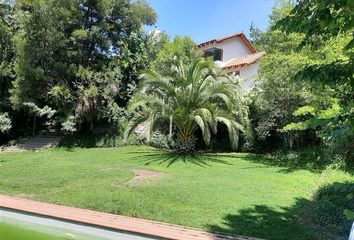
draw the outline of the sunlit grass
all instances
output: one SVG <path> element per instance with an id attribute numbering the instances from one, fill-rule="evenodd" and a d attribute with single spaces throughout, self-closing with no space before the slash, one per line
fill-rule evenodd
<path id="1" fill-rule="evenodd" d="M 312 224 L 310 207 L 313 193 L 323 184 L 353 180 L 352 176 L 343 172 L 328 169 L 320 173 L 313 173 L 306 170 L 290 169 L 262 164 L 263 156 L 248 154 L 205 154 L 181 156 L 170 153 L 165 153 L 149 147 L 138 146 L 104 149 L 55 149 L 36 152 L 10 153 L 0 154 L 0 193 L 38 200 L 130 216 L 150 219 L 223 232 L 272 239 L 322 239 L 322 231 Z M 165 173 L 161 177 L 137 184 L 128 184 L 134 176 L 131 169 L 148 169 Z"/>

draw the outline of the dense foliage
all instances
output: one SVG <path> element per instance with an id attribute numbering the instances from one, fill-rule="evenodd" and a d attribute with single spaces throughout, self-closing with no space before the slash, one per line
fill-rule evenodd
<path id="1" fill-rule="evenodd" d="M 314 205 L 315 217 L 319 224 L 329 229 L 333 232 L 341 235 L 346 236 L 350 230 L 352 223 L 354 219 L 354 187 L 353 183 L 336 183 L 322 187 L 316 192 L 314 200 Z"/>
<path id="2" fill-rule="evenodd" d="M 297 108 L 306 104 L 309 100 L 310 87 L 303 83 L 296 83 L 292 82 L 292 78 L 300 68 L 304 66 L 311 61 L 311 53 L 304 51 L 296 54 L 295 50 L 301 38 L 300 34 L 286 34 L 281 31 L 272 29 L 275 23 L 292 9 L 292 4 L 285 3 L 280 8 L 274 9 L 269 22 L 270 28 L 265 32 L 261 32 L 255 27 L 251 25 L 251 37 L 254 45 L 259 49 L 266 51 L 267 54 L 261 59 L 258 75 L 258 80 L 255 85 L 250 94 L 252 101 L 251 107 L 252 113 L 251 112 L 257 141 L 263 148 L 258 150 L 273 150 L 279 147 L 284 147 L 292 149 L 303 141 L 307 134 L 302 134 L 282 131 L 282 128 L 291 122 L 297 120 L 297 117 L 292 114 Z"/>
<path id="3" fill-rule="evenodd" d="M 39 119 L 27 117 L 37 115 L 30 111 L 26 111 L 26 102 L 41 108 L 47 106 L 57 111 L 51 117 L 51 128 L 55 130 L 63 129 L 70 132 L 81 129 L 81 124 L 87 124 L 89 128 L 94 129 L 95 123 L 116 125 L 118 120 L 124 113 L 124 107 L 138 81 L 138 71 L 147 67 L 151 58 L 157 53 L 158 47 L 153 35 L 146 33 L 142 30 L 143 25 L 152 25 L 156 20 L 156 14 L 144 0 L 133 1 L 123 0 L 95 1 L 81 0 L 75 1 L 59 0 L 52 0 L 26 1 L 19 0 L 0 3 L 0 29 L 1 33 L 0 62 L 0 84 L 1 92 L 0 111 L 8 112 L 15 123 L 24 125 L 24 134 L 29 130 L 30 125 L 44 127 L 43 123 L 47 120 L 38 115 Z M 17 116 L 21 115 L 28 119 L 25 125 Z"/>
<path id="4" fill-rule="evenodd" d="M 301 41 L 299 45 L 301 48 L 324 49 L 323 51 L 328 53 L 321 59 L 305 66 L 299 69 L 293 79 L 300 81 L 309 81 L 315 86 L 323 84 L 327 91 L 321 92 L 318 98 L 309 103 L 305 108 L 298 109 L 295 115 L 308 115 L 305 121 L 289 126 L 287 130 L 315 129 L 322 140 L 325 144 L 345 157 L 352 164 L 354 148 L 354 77 L 353 73 L 354 65 L 354 6 L 353 1 L 345 0 L 338 1 L 334 0 L 321 1 L 309 0 L 302 0 L 297 3 L 287 16 L 278 21 L 275 27 L 288 33 L 296 33 L 301 34 Z"/>
<path id="5" fill-rule="evenodd" d="M 253 99 L 252 110 L 252 117 L 258 142 L 263 144 L 267 150 L 275 150 L 274 146 L 292 149 L 307 146 L 323 145 L 327 147 L 328 157 L 334 160 L 338 157 L 350 162 L 352 158 L 353 147 L 352 120 L 353 106 L 352 102 L 353 96 L 353 90 L 348 81 L 337 81 L 345 72 L 339 72 L 327 75 L 322 73 L 306 74 L 310 68 L 333 65 L 343 61 L 341 68 L 352 73 L 349 66 L 352 36 L 341 31 L 329 38 L 322 37 L 319 45 L 315 47 L 307 43 L 310 37 L 307 32 L 291 31 L 285 32 L 279 25 L 283 26 L 297 10 L 301 4 L 308 1 L 301 1 L 294 7 L 291 3 L 283 2 L 279 8 L 274 9 L 270 19 L 269 29 L 263 33 L 252 25 L 251 34 L 254 45 L 268 53 L 261 61 L 259 73 L 259 81 L 251 94 Z M 333 77 L 337 80 L 327 81 L 325 77 Z M 298 21 L 301 17 L 300 15 L 293 19 L 293 21 Z M 326 6 L 331 9 L 331 4 Z M 303 20 L 305 25 L 308 20 Z M 348 79 L 352 76 L 347 75 Z"/>
<path id="6" fill-rule="evenodd" d="M 43 129 L 68 133 L 73 138 L 88 130 L 94 134 L 122 133 L 128 117 L 135 119 L 140 114 L 140 120 L 156 120 L 156 124 L 151 124 L 149 141 L 152 139 L 151 131 L 161 128 L 166 128 L 170 138 L 154 137 L 158 146 L 179 144 L 170 141 L 173 134 L 182 143 L 187 139 L 194 143 L 196 137 L 208 144 L 214 140 L 224 144 L 224 132 L 231 132 L 231 144 L 236 147 L 241 128 L 246 133 L 248 148 L 267 152 L 282 149 L 297 150 L 313 146 L 331 153 L 328 158 L 349 160 L 353 158 L 353 50 L 353 15 L 351 1 L 324 1 L 304 0 L 293 4 L 283 0 L 270 16 L 269 27 L 264 33 L 252 25 L 251 34 L 252 42 L 259 51 L 264 50 L 267 54 L 262 58 L 257 82 L 245 101 L 237 79 L 228 78 L 208 68 L 198 67 L 195 60 L 202 57 L 189 37 L 175 37 L 171 42 L 166 35 L 156 29 L 147 33 L 142 26 L 154 24 L 157 15 L 144 0 L 131 1 L 127 0 L 73 1 L 64 0 L 34 1 L 4 1 L 0 6 L 0 93 L 1 133 L 15 138 L 21 135 L 32 134 Z M 230 121 L 216 126 L 217 117 L 224 117 Z M 215 133 L 220 125 L 224 127 L 220 141 Z M 209 87 L 217 78 L 220 85 L 209 88 L 200 88 L 204 84 Z M 248 123 L 248 107 L 250 111 L 253 130 Z M 143 75 L 141 85 L 139 76 L 142 70 L 150 73 Z M 140 106 L 143 97 L 153 98 Z M 216 95 L 208 91 L 213 88 L 220 90 Z M 208 109 L 197 114 L 197 109 Z M 253 131 L 256 142 L 251 141 Z M 127 128 L 132 131 L 134 123 Z M 231 94 L 232 87 L 238 90 Z"/>
<path id="7" fill-rule="evenodd" d="M 176 61 L 180 61 L 186 64 L 190 64 L 191 60 L 201 56 L 201 53 L 196 49 L 196 45 L 194 41 L 189 37 L 183 37 L 177 36 L 171 41 L 165 41 L 160 51 L 157 53 L 156 58 L 152 63 L 152 69 L 160 73 L 161 74 L 166 75 L 173 76 L 174 72 L 173 67 Z"/>
<path id="8" fill-rule="evenodd" d="M 184 145 L 190 145 L 195 132 L 200 129 L 202 133 L 202 137 L 206 145 L 209 145 L 212 135 L 217 133 L 218 122 L 227 126 L 230 142 L 233 149 L 237 149 L 240 132 L 245 132 L 247 121 L 247 111 L 245 111 L 245 104 L 239 79 L 219 72 L 217 70 L 210 61 L 198 58 L 191 60 L 190 64 L 177 63 L 170 67 L 174 72 L 171 76 L 162 74 L 155 72 L 148 72 L 142 75 L 143 80 L 139 89 L 131 100 L 128 110 L 134 114 L 129 123 L 125 134 L 127 138 L 138 125 L 146 121 L 148 122 L 148 141 L 151 141 L 153 133 L 157 126 L 165 121 L 170 123 L 169 132 L 170 139 L 172 138 L 173 132 L 175 126 L 177 139 Z"/>

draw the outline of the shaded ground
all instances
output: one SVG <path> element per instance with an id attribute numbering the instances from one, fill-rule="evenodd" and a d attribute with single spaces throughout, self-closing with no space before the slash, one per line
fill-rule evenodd
<path id="1" fill-rule="evenodd" d="M 348 236 L 342 237 L 331 234 L 321 227 L 315 224 L 313 217 L 312 201 L 302 198 L 298 198 L 293 206 L 289 207 L 283 207 L 280 209 L 276 209 L 263 204 L 264 205 L 256 205 L 249 208 L 242 209 L 236 214 L 228 214 L 224 216 L 222 224 L 210 225 L 208 226 L 211 231 L 224 232 L 231 234 L 240 233 L 238 234 L 249 236 L 257 236 L 266 239 L 299 239 L 299 232 L 301 232 L 301 239 L 304 240 L 321 239 L 346 240 Z M 307 225 L 307 228 L 302 227 Z"/>
<path id="2" fill-rule="evenodd" d="M 168 167 L 176 163 L 193 164 L 202 167 L 211 167 L 213 163 L 217 163 L 229 165 L 233 164 L 228 161 L 223 159 L 223 157 L 229 158 L 228 156 L 209 154 L 206 155 L 196 154 L 180 155 L 176 153 L 172 152 L 155 152 L 157 153 L 152 153 L 141 155 L 136 158 L 144 161 L 146 166 L 155 164 L 164 165 Z"/>

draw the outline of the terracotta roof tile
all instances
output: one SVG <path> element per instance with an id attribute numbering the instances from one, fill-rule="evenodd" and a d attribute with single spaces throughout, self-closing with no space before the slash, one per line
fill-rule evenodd
<path id="1" fill-rule="evenodd" d="M 199 46 L 197 47 L 200 47 L 205 46 L 210 44 L 219 42 L 229 39 L 229 38 L 238 37 L 242 34 L 242 32 L 239 32 L 232 34 L 222 37 L 214 39 L 209 40 L 201 43 L 197 45 Z"/>
<path id="2" fill-rule="evenodd" d="M 221 42 L 232 38 L 240 38 L 247 46 L 251 51 L 251 52 L 255 53 L 257 52 L 256 50 L 246 37 L 243 32 L 238 32 L 233 34 L 232 34 L 222 37 L 218 38 L 203 42 L 197 45 L 197 48 L 199 48 Z"/>
<path id="3" fill-rule="evenodd" d="M 250 54 L 248 55 L 235 58 L 227 62 L 222 68 L 225 70 L 230 70 L 234 69 L 238 67 L 241 67 L 245 65 L 249 65 L 254 63 L 262 57 L 265 53 L 266 52 L 258 52 L 256 53 Z"/>

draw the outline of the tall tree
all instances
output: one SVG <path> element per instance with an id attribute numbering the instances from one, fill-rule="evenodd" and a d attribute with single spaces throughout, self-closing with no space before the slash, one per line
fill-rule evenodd
<path id="1" fill-rule="evenodd" d="M 181 61 L 186 64 L 190 64 L 191 60 L 202 55 L 199 52 L 196 48 L 196 44 L 190 37 L 186 36 L 183 37 L 177 36 L 171 41 L 167 41 L 167 38 L 162 42 L 164 43 L 161 49 L 152 63 L 152 68 L 164 75 L 174 75 L 173 69 L 171 69 L 171 65 L 172 67 L 176 61 L 176 60 Z"/>
<path id="2" fill-rule="evenodd" d="M 114 95 L 100 107 L 100 112 L 96 115 L 106 116 L 104 119 L 115 118 L 114 116 L 107 116 L 108 112 L 114 113 L 113 109 L 107 110 L 108 105 L 116 109 L 122 98 L 126 103 L 130 96 L 119 89 L 130 85 L 135 85 L 138 79 L 137 72 L 149 64 L 147 57 L 151 53 L 143 49 L 149 49 L 148 35 L 141 30 L 144 24 L 152 25 L 156 20 L 156 14 L 145 0 L 132 1 L 128 0 L 73 0 L 18 0 L 12 5 L 5 4 L 8 13 L 12 9 L 13 22 L 16 29 L 1 27 L 0 31 L 9 32 L 10 40 L 4 38 L 8 35 L 2 34 L 3 41 L 13 42 L 13 56 L 10 62 L 14 67 L 14 79 L 10 97 L 12 106 L 16 109 L 21 109 L 26 102 L 31 102 L 39 107 L 48 105 L 58 110 L 56 114 L 59 124 L 74 115 L 75 109 L 79 109 L 85 99 L 88 92 L 92 92 L 92 85 L 97 87 L 98 81 L 103 86 L 114 84 L 119 91 L 114 91 Z M 5 11 L 2 11 L 0 26 L 8 26 Z M 92 111 L 76 111 L 79 115 L 75 118 L 79 121 L 87 118 L 81 115 Z M 87 73 L 82 75 L 83 69 L 95 77 L 87 77 Z M 5 77 L 2 70 L 0 78 L 2 85 Z M 110 74 L 114 83 L 105 76 Z M 1 55 L 5 56 L 5 50 L 1 49 Z M 110 73 L 104 74 L 104 70 Z"/>
<path id="3" fill-rule="evenodd" d="M 260 31 L 252 24 L 250 33 L 252 41 L 256 48 L 265 51 L 266 55 L 262 57 L 258 74 L 258 80 L 251 92 L 250 96 L 253 101 L 251 108 L 252 121 L 255 129 L 256 139 L 262 143 L 257 145 L 267 148 L 268 146 L 273 149 L 278 145 L 287 147 L 291 149 L 295 143 L 301 140 L 301 136 L 290 133 L 281 132 L 281 129 L 288 123 L 296 120 L 296 117 L 291 113 L 308 102 L 307 95 L 309 90 L 306 84 L 299 84 L 291 82 L 291 77 L 302 67 L 307 63 L 311 61 L 305 50 L 298 55 L 295 50 L 301 38 L 301 34 L 286 34 L 279 30 L 272 29 L 277 20 L 281 19 L 289 13 L 292 8 L 291 3 L 283 2 L 278 8 L 274 8 L 269 20 L 269 28 L 264 32 Z"/>
<path id="4" fill-rule="evenodd" d="M 309 80 L 317 84 L 321 83 L 336 90 L 334 97 L 338 100 L 339 110 L 335 111 L 323 118 L 316 114 L 317 118 L 317 125 L 312 127 L 319 127 L 327 133 L 325 139 L 329 139 L 332 144 L 336 142 L 349 148 L 352 154 L 354 147 L 354 77 L 353 73 L 354 65 L 354 2 L 350 0 L 328 0 L 324 1 L 306 0 L 300 0 L 294 7 L 287 16 L 277 22 L 276 27 L 289 33 L 301 33 L 303 37 L 299 47 L 302 48 L 309 46 L 313 49 L 322 48 L 327 45 L 332 47 L 327 51 L 335 52 L 334 50 L 339 44 L 341 53 L 307 65 L 300 69 L 294 78 L 298 80 Z"/>
<path id="5" fill-rule="evenodd" d="M 139 73 L 141 70 L 148 69 L 153 59 L 155 59 L 161 48 L 163 44 L 166 40 L 165 34 L 153 31 L 146 33 L 142 30 L 136 31 L 130 34 L 124 42 L 121 42 L 121 48 L 117 59 L 113 60 L 112 64 L 120 68 L 122 75 L 121 83 L 118 90 L 118 102 L 120 106 L 125 107 L 127 103 L 131 97 L 139 81 Z"/>
<path id="6" fill-rule="evenodd" d="M 12 63 L 14 55 L 13 37 L 14 33 L 15 24 L 14 23 L 14 9 L 10 4 L 6 4 L 0 3 L 0 110 L 5 107 L 9 107 L 9 102 L 8 100 L 9 92 L 8 92 L 11 86 L 11 82 L 13 79 L 13 72 Z"/>
<path id="7" fill-rule="evenodd" d="M 203 140 L 208 145 L 211 139 L 212 133 L 216 133 L 218 123 L 226 124 L 231 144 L 235 150 L 238 145 L 239 132 L 245 130 L 244 123 L 244 116 L 240 110 L 244 105 L 240 83 L 236 78 L 220 73 L 216 72 L 211 62 L 201 59 L 197 59 L 188 64 L 179 63 L 174 66 L 174 76 L 162 75 L 155 72 L 149 72 L 142 75 L 143 81 L 139 89 L 130 103 L 129 108 L 134 114 L 129 123 L 125 133 L 126 139 L 138 125 L 146 120 L 149 123 L 148 140 L 150 140 L 153 132 L 158 124 L 165 120 L 174 125 L 177 130 L 176 135 L 182 144 L 189 144 L 192 140 L 194 132 L 199 128 L 202 132 Z"/>

